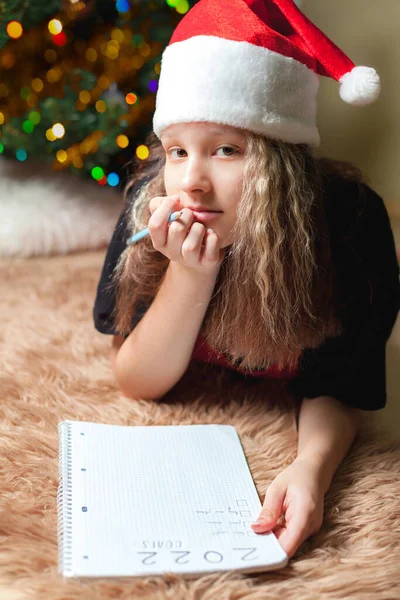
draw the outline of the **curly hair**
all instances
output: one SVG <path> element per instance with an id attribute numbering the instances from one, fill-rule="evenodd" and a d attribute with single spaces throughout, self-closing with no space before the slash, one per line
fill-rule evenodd
<path id="1" fill-rule="evenodd" d="M 246 131 L 247 140 L 242 195 L 237 208 L 237 219 L 233 231 L 233 242 L 227 249 L 200 332 L 212 347 L 228 356 L 243 369 L 265 369 L 274 362 L 280 367 L 295 367 L 302 349 L 318 347 L 326 338 L 341 333 L 341 323 L 337 313 L 337 299 L 324 201 L 324 176 L 330 174 L 361 182 L 363 174 L 353 164 L 320 157 L 306 144 L 290 144 Z M 116 287 L 116 303 L 114 317 L 117 331 L 122 335 L 129 335 L 133 315 L 138 304 L 149 305 L 159 290 L 170 260 L 153 247 L 150 235 L 124 250 L 115 269 L 113 283 Z M 135 174 L 125 190 L 125 199 L 129 199 L 128 226 L 130 236 L 147 226 L 150 217 L 149 202 L 153 197 L 166 195 L 164 183 L 165 153 L 157 137 L 151 133 L 147 140 L 150 151 L 150 160 L 136 164 Z M 147 178 L 134 199 L 130 197 L 132 187 Z"/>

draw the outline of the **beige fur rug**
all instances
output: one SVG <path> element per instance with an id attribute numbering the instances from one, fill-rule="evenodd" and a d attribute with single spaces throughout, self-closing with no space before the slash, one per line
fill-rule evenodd
<path id="1" fill-rule="evenodd" d="M 123 580 L 67 581 L 57 574 L 57 549 L 58 421 L 70 419 L 129 425 L 212 423 L 233 424 L 238 430 L 261 500 L 271 479 L 295 458 L 296 446 L 295 408 L 291 400 L 284 398 L 280 385 L 258 381 L 250 386 L 241 375 L 206 365 L 194 365 L 161 403 L 128 400 L 119 393 L 114 384 L 109 359 L 110 338 L 97 333 L 93 328 L 91 312 L 104 251 L 58 257 L 0 261 L 0 305 L 2 321 L 0 332 L 1 397 L 0 442 L 0 597 L 4 600 L 35 599 L 67 600 L 146 599 L 196 600 L 251 599 L 311 600 L 316 598 L 374 600 L 394 600 L 400 598 L 400 445 L 375 427 L 373 418 L 368 414 L 359 436 L 335 477 L 327 496 L 324 523 L 321 531 L 307 541 L 284 570 L 248 576 L 236 573 L 207 576 L 190 582 L 177 576 Z"/>

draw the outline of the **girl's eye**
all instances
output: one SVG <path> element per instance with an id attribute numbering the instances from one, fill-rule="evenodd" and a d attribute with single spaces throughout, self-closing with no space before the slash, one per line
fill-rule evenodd
<path id="1" fill-rule="evenodd" d="M 171 149 L 171 156 L 174 158 L 183 158 L 184 156 L 185 150 L 182 148 Z M 172 153 L 177 152 L 178 154 L 177 156 Z"/>
<path id="2" fill-rule="evenodd" d="M 217 153 L 220 150 L 227 151 L 227 153 L 224 152 L 223 156 L 225 156 L 225 157 L 234 155 L 238 151 L 234 148 L 229 146 L 224 146 L 217 149 Z"/>

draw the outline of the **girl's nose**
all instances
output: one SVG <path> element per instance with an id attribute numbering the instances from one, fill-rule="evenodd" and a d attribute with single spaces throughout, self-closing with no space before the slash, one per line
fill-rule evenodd
<path id="1" fill-rule="evenodd" d="M 183 191 L 188 194 L 195 192 L 208 192 L 211 187 L 211 181 L 206 164 L 200 159 L 191 159 L 193 160 L 188 160 L 186 165 L 181 186 Z"/>

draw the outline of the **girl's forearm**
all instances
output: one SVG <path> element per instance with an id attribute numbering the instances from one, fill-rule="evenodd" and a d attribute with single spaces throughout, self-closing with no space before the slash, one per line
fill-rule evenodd
<path id="1" fill-rule="evenodd" d="M 304 398 L 301 404 L 298 427 L 298 451 L 296 460 L 308 461 L 315 468 L 325 493 L 328 489 L 334 474 L 355 439 L 359 425 L 361 410 L 349 407 L 332 397 L 322 396 L 314 399 Z"/>

